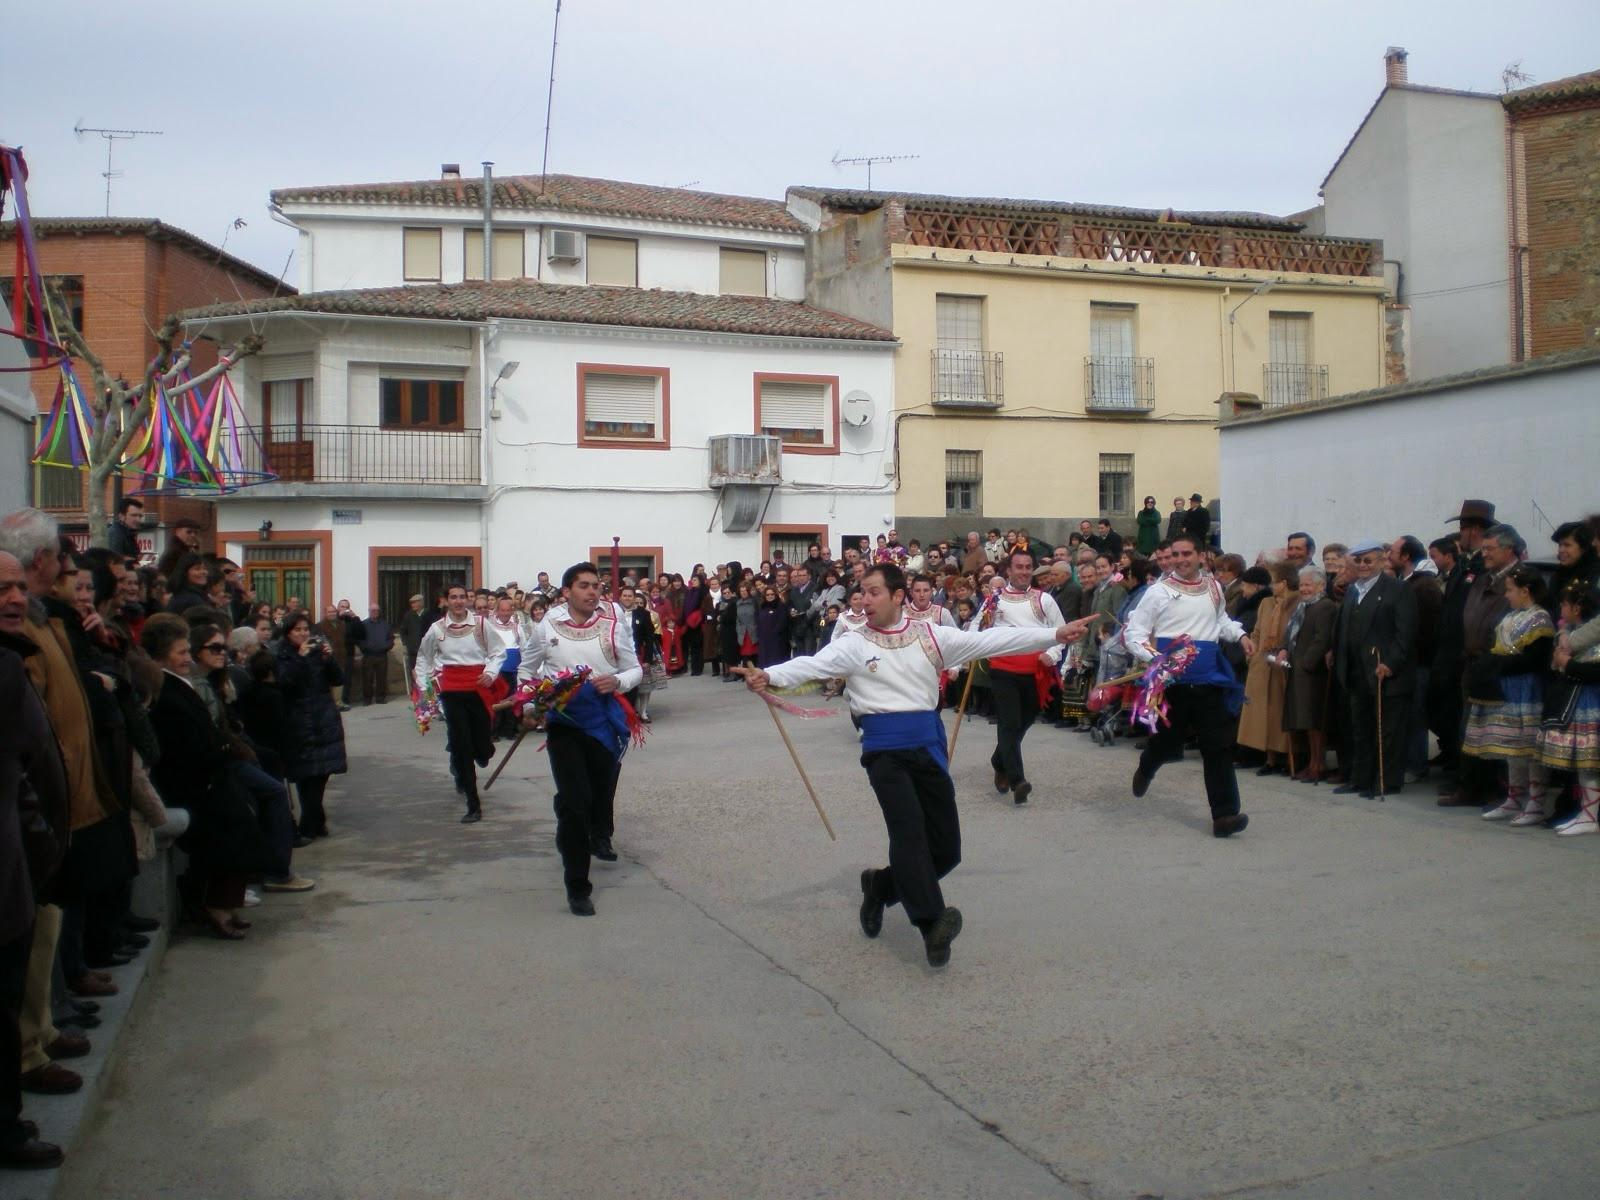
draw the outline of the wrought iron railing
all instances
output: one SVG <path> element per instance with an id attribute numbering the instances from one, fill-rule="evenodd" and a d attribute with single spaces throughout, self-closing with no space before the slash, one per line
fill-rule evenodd
<path id="1" fill-rule="evenodd" d="M 1328 366 L 1319 364 L 1292 364 L 1270 363 L 1263 366 L 1264 378 L 1262 401 L 1264 407 L 1278 407 L 1318 402 L 1328 396 Z"/>
<path id="2" fill-rule="evenodd" d="M 258 456 L 283 482 L 481 484 L 480 430 L 394 429 L 374 426 L 304 425 L 253 429 L 246 458 Z M 246 463 L 248 469 L 260 469 L 262 462 Z"/>
<path id="3" fill-rule="evenodd" d="M 957 407 L 996 408 L 1002 406 L 1004 395 L 1002 353 L 971 350 L 936 349 L 931 352 L 931 399 L 934 404 Z"/>
<path id="4" fill-rule="evenodd" d="M 1154 359 L 1146 357 L 1087 356 L 1084 361 L 1084 393 L 1086 410 L 1098 412 L 1149 412 L 1154 405 Z"/>

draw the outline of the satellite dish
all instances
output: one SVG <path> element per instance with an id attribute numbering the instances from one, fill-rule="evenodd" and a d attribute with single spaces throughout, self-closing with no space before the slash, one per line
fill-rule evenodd
<path id="1" fill-rule="evenodd" d="M 858 389 L 846 394 L 842 401 L 841 414 L 844 422 L 853 427 L 861 427 L 867 425 L 874 415 L 874 405 L 871 397 L 867 392 Z"/>

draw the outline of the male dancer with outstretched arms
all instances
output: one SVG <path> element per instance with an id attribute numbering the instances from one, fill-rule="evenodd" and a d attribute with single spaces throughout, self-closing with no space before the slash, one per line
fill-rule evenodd
<path id="1" fill-rule="evenodd" d="M 1132 795 L 1142 798 L 1162 763 L 1181 758 L 1184 739 L 1192 733 L 1198 740 L 1215 837 L 1224 838 L 1245 829 L 1249 817 L 1241 812 L 1233 759 L 1236 724 L 1244 693 L 1229 664 L 1218 652 L 1220 642 L 1238 642 L 1248 658 L 1255 648 L 1241 626 L 1227 615 L 1221 584 L 1201 570 L 1200 538 L 1182 533 L 1171 541 L 1168 573 L 1150 586 L 1129 618 L 1123 638 L 1129 651 L 1144 664 L 1168 649 L 1176 638 L 1187 634 L 1198 652 L 1186 670 L 1165 689 L 1169 720 L 1150 737 L 1132 779 Z"/>
<path id="2" fill-rule="evenodd" d="M 862 587 L 869 618 L 863 627 L 839 635 L 815 656 L 793 659 L 768 669 L 735 668 L 753 691 L 842 676 L 848 680 L 850 707 L 863 726 L 863 763 L 885 818 L 889 839 L 889 866 L 862 872 L 861 927 L 869 938 L 880 933 L 884 906 L 900 902 L 923 936 L 928 963 L 942 968 L 963 922 L 959 911 L 945 905 L 938 881 L 960 862 L 960 836 L 954 789 L 949 773 L 945 731 L 936 710 L 940 672 L 984 656 L 1036 653 L 1052 645 L 1069 643 L 1081 636 L 1085 621 L 1049 628 L 998 628 L 972 633 L 905 617 L 905 576 L 897 566 L 882 563 L 869 569 Z"/>
<path id="3" fill-rule="evenodd" d="M 1052 650 L 1047 656 L 1025 653 L 990 656 L 989 671 L 997 729 L 997 743 L 991 758 L 996 789 L 1002 793 L 1010 791 L 1017 806 L 1026 803 L 1033 787 L 1027 780 L 1020 745 L 1040 712 L 1041 672 L 1052 672 L 1061 652 Z M 1017 549 L 1010 553 L 1006 560 L 1006 582 L 992 607 L 986 602 L 983 609 L 991 611 L 995 628 L 1054 629 L 1063 624 L 1063 617 L 1052 595 L 1032 586 L 1034 558 L 1027 550 Z"/>
<path id="4" fill-rule="evenodd" d="M 471 595 L 463 583 L 451 583 L 446 592 L 447 613 L 423 634 L 413 674 L 419 691 L 425 692 L 436 678 L 442 711 L 445 715 L 452 769 L 458 787 L 466 797 L 467 811 L 460 821 L 469 825 L 482 819 L 474 766 L 486 766 L 493 754 L 489 705 L 492 688 L 505 656 L 504 642 L 487 629 L 483 615 L 469 611 Z"/>
<path id="5" fill-rule="evenodd" d="M 561 581 L 565 602 L 552 607 L 524 644 L 518 674 L 519 684 L 587 666 L 590 675 L 565 706 L 547 713 L 549 761 L 556 786 L 557 847 L 561 856 L 569 908 L 574 915 L 595 915 L 589 871 L 591 855 L 613 862 L 614 798 L 622 758 L 633 732 L 632 710 L 621 695 L 640 685 L 642 671 L 635 651 L 630 620 L 600 596 L 598 569 L 587 561 L 568 568 Z"/>

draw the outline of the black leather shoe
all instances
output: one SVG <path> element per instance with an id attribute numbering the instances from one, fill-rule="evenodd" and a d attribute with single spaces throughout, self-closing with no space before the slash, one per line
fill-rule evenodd
<path id="1" fill-rule="evenodd" d="M 962 930 L 962 916 L 959 910 L 953 907 L 946 907 L 934 921 L 924 935 L 926 956 L 931 967 L 943 968 L 949 961 L 951 944 Z"/>
<path id="2" fill-rule="evenodd" d="M 1009 780 L 1002 768 L 994 768 L 994 784 L 997 792 L 1003 794 L 1009 790 L 1011 785 Z"/>
<path id="3" fill-rule="evenodd" d="M 1144 771 L 1142 767 L 1138 767 L 1132 778 L 1132 793 L 1134 797 L 1139 798 L 1145 795 L 1151 783 L 1151 776 Z"/>
<path id="4" fill-rule="evenodd" d="M 1214 820 L 1213 827 L 1214 838 L 1226 838 L 1243 831 L 1249 823 L 1248 814 L 1241 813 Z"/>
<path id="5" fill-rule="evenodd" d="M 141 916 L 134 914 L 128 914 L 122 921 L 123 927 L 133 932 L 147 934 L 153 932 L 161 927 L 160 922 L 153 918 Z"/>
<path id="6" fill-rule="evenodd" d="M 865 935 L 870 938 L 877 938 L 881 931 L 885 904 L 877 897 L 875 888 L 876 870 L 869 868 L 862 871 L 861 886 L 863 897 L 859 915 L 861 927 Z"/>
<path id="7" fill-rule="evenodd" d="M 101 1017 L 91 1014 L 71 1012 L 64 1016 L 53 1018 L 53 1023 L 58 1027 L 66 1026 L 86 1030 L 98 1027 L 101 1023 Z"/>
<path id="8" fill-rule="evenodd" d="M 97 1002 L 92 1000 L 69 997 L 68 1002 L 70 1007 L 81 1014 L 96 1014 L 100 1012 L 102 1006 Z"/>
<path id="9" fill-rule="evenodd" d="M 129 953 L 114 952 L 106 955 L 92 956 L 86 955 L 84 960 L 87 966 L 93 969 L 104 969 L 129 964 L 133 959 L 134 955 Z"/>
<path id="10" fill-rule="evenodd" d="M 1333 789 L 1333 794 L 1338 795 L 1342 795 L 1355 794 L 1359 795 L 1364 794 L 1370 796 L 1371 792 L 1365 792 L 1357 785 L 1349 783 L 1345 783 Z"/>
<path id="11" fill-rule="evenodd" d="M 1016 783 L 1012 788 L 1014 803 L 1019 806 L 1027 803 L 1030 794 L 1033 789 L 1031 783 L 1025 780 Z"/>
<path id="12" fill-rule="evenodd" d="M 585 916 L 591 916 L 596 915 L 596 910 L 591 898 L 584 895 L 584 897 L 569 897 L 568 902 L 569 911 L 574 915 Z"/>
<path id="13" fill-rule="evenodd" d="M 591 853 L 594 858 L 606 862 L 618 862 L 618 855 L 614 849 L 609 837 L 598 836 L 591 839 Z"/>
<path id="14" fill-rule="evenodd" d="M 147 948 L 150 944 L 150 938 L 146 935 L 128 932 L 124 934 L 120 940 L 121 945 L 135 951 Z"/>
<path id="15" fill-rule="evenodd" d="M 481 810 L 476 808 L 468 810 L 460 819 L 460 823 L 465 824 L 470 824 L 479 822 L 482 818 Z"/>
<path id="16" fill-rule="evenodd" d="M 293 848 L 297 849 L 304 848 L 313 844 L 314 838 L 303 833 L 297 833 L 292 843 Z"/>
<path id="17" fill-rule="evenodd" d="M 59 1145 L 41 1141 L 35 1136 L 17 1146 L 9 1149 L 0 1150 L 0 1167 L 15 1169 L 58 1169 L 64 1162 L 64 1153 Z"/>

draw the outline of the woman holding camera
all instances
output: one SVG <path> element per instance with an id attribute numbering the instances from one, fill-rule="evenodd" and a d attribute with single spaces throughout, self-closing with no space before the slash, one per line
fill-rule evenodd
<path id="1" fill-rule="evenodd" d="M 332 690 L 343 682 L 344 674 L 327 639 L 314 634 L 308 615 L 300 611 L 286 619 L 276 661 L 276 677 L 289 714 L 285 764 L 286 777 L 296 784 L 300 799 L 300 835 L 310 838 L 329 836 L 323 798 L 329 776 L 347 772 L 342 720 Z"/>

